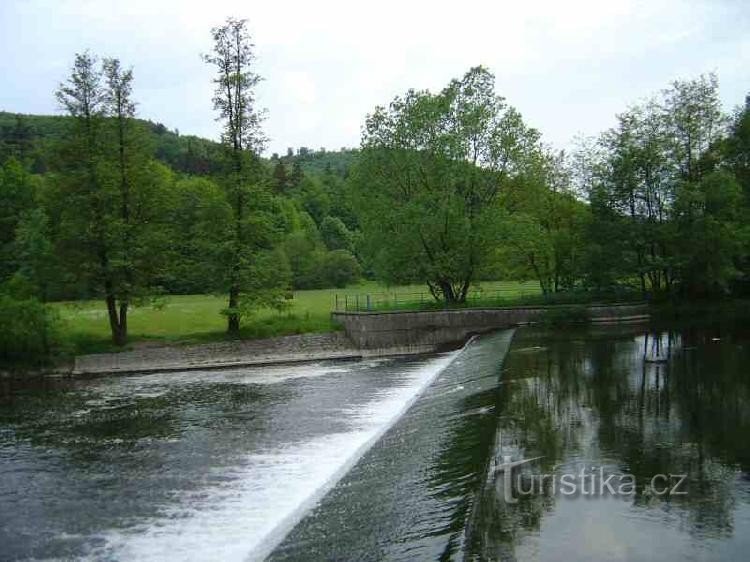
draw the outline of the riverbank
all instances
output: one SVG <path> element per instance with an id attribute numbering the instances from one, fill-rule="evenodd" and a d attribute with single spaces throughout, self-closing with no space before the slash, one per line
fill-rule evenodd
<path id="1" fill-rule="evenodd" d="M 428 312 L 350 313 L 334 313 L 332 318 L 343 326 L 344 331 L 315 334 L 305 334 L 253 340 L 237 340 L 191 345 L 149 345 L 118 353 L 93 354 L 77 356 L 71 372 L 76 375 L 93 375 L 109 373 L 135 373 L 230 368 L 337 359 L 349 360 L 373 357 L 427 353 L 462 344 L 472 335 L 529 323 L 542 322 L 550 312 L 556 312 L 555 317 L 567 311 L 573 321 L 580 317 L 579 311 L 560 307 L 512 307 L 510 308 L 446 310 Z M 583 316 L 591 323 L 622 323 L 648 321 L 648 306 L 644 304 L 611 304 L 582 307 Z"/>
<path id="2" fill-rule="evenodd" d="M 343 332 L 328 332 L 285 336 L 252 340 L 236 340 L 193 345 L 152 345 L 118 353 L 100 353 L 77 356 L 70 370 L 72 375 L 94 375 L 118 373 L 138 373 L 236 368 L 330 360 L 350 360 L 391 355 L 407 355 L 432 352 L 437 348 L 433 345 L 409 346 L 395 345 L 378 349 L 357 349 Z"/>
<path id="3" fill-rule="evenodd" d="M 226 318 L 221 312 L 226 306 L 226 297 L 222 295 L 198 295 L 165 296 L 152 299 L 149 303 L 132 307 L 128 317 L 129 329 L 129 349 L 146 344 L 178 345 L 211 343 L 226 341 Z M 266 309 L 257 311 L 243 321 L 239 337 L 244 340 L 274 338 L 280 336 L 337 331 L 338 327 L 331 320 L 331 311 L 335 309 L 336 302 L 355 301 L 357 295 L 369 294 L 375 297 L 386 295 L 404 304 L 412 295 L 425 291 L 424 285 L 408 285 L 388 287 L 372 281 L 366 281 L 343 289 L 337 288 L 294 291 L 292 298 L 287 301 L 288 308 L 282 312 Z M 61 319 L 61 335 L 73 354 L 85 354 L 123 351 L 112 344 L 106 309 L 102 300 L 55 303 L 51 305 Z M 482 291 L 501 292 L 511 298 L 539 293 L 539 285 L 532 282 L 499 281 L 481 283 Z"/>

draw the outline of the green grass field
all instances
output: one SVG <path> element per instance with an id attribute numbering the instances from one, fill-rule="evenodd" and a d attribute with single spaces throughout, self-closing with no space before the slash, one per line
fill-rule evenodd
<path id="1" fill-rule="evenodd" d="M 345 289 L 331 289 L 296 291 L 287 311 L 260 310 L 251 318 L 244 320 L 241 336 L 245 338 L 259 338 L 298 333 L 330 331 L 336 329 L 329 318 L 337 297 L 341 308 L 344 301 L 364 303 L 368 293 L 374 302 L 398 300 L 403 303 L 430 299 L 426 287 L 422 285 L 386 287 L 373 282 L 365 282 Z M 149 305 L 132 308 L 129 317 L 130 341 L 137 342 L 147 340 L 187 343 L 223 339 L 227 322 L 221 312 L 226 305 L 226 297 L 217 295 L 181 295 L 160 298 L 158 306 Z M 102 301 L 86 301 L 71 303 L 58 303 L 54 305 L 61 317 L 64 334 L 78 353 L 111 350 L 109 329 L 105 306 Z M 518 296 L 539 293 L 538 285 L 534 282 L 484 282 L 479 285 L 483 291 L 502 291 L 503 295 Z"/>

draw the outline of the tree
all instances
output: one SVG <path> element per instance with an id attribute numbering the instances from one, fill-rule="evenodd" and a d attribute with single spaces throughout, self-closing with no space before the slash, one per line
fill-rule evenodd
<path id="1" fill-rule="evenodd" d="M 267 305 L 276 306 L 283 304 L 283 290 L 286 280 L 269 275 L 260 265 L 270 263 L 263 256 L 272 249 L 273 235 L 273 209 L 260 181 L 262 170 L 259 160 L 259 153 L 266 141 L 261 129 L 262 113 L 255 106 L 255 88 L 261 79 L 254 71 L 254 46 L 248 33 L 246 20 L 228 18 L 225 24 L 212 30 L 214 44 L 213 53 L 205 56 L 204 60 L 216 68 L 214 83 L 216 87 L 213 102 L 223 126 L 222 142 L 227 156 L 227 168 L 224 175 L 224 184 L 232 211 L 231 230 L 226 248 L 225 276 L 228 293 L 227 330 L 231 335 L 239 332 L 241 316 L 250 312 L 254 307 Z M 267 280 L 265 284 L 258 284 L 259 279 Z"/>
<path id="2" fill-rule="evenodd" d="M 106 115 L 113 120 L 115 131 L 114 149 L 116 153 L 116 180 L 119 192 L 120 213 L 116 223 L 119 238 L 110 274 L 105 279 L 105 294 L 110 322 L 115 342 L 121 345 L 126 342 L 128 327 L 127 320 L 130 301 L 134 287 L 134 263 L 132 258 L 134 226 L 132 223 L 131 194 L 133 180 L 133 161 L 138 145 L 133 142 L 133 120 L 135 116 L 135 104 L 132 100 L 132 88 L 133 74 L 131 69 L 123 70 L 118 59 L 106 58 L 103 62 L 103 72 L 106 83 L 103 93 L 104 108 Z"/>
<path id="3" fill-rule="evenodd" d="M 387 282 L 418 281 L 426 283 L 433 296 L 448 303 L 463 302 L 476 275 L 493 257 L 495 245 L 501 243 L 498 192 L 523 170 L 530 155 L 538 149 L 538 133 L 524 124 L 519 113 L 494 93 L 494 76 L 483 67 L 472 68 L 463 78 L 454 80 L 439 94 L 410 90 L 405 96 L 395 98 L 388 108 L 379 107 L 367 118 L 355 183 L 366 248 L 380 277 Z"/>
<path id="4" fill-rule="evenodd" d="M 17 226 L 13 245 L 15 253 L 19 260 L 19 266 L 15 275 L 23 279 L 33 290 L 33 294 L 42 301 L 49 300 L 56 273 L 54 251 L 50 230 L 49 219 L 43 209 L 36 208 L 22 215 Z"/>
<path id="5" fill-rule="evenodd" d="M 320 230 L 323 241 L 329 250 L 346 250 L 350 252 L 354 250 L 353 241 L 353 235 L 346 226 L 341 219 L 329 215 L 324 218 L 320 226 Z"/>
<path id="6" fill-rule="evenodd" d="M 581 273 L 583 233 L 588 215 L 586 205 L 575 197 L 565 155 L 540 150 L 534 158 L 530 158 L 524 172 L 506 190 L 502 199 L 505 213 L 502 245 L 498 246 L 498 265 L 505 268 L 505 274 L 524 280 L 534 278 L 538 280 L 543 294 L 547 296 L 560 290 L 573 288 Z M 484 277 L 497 278 L 502 272 L 494 271 Z"/>
<path id="7" fill-rule="evenodd" d="M 288 185 L 293 188 L 298 188 L 305 178 L 304 172 L 303 171 L 298 157 L 294 161 L 292 165 L 292 170 L 291 174 L 288 179 Z"/>
<path id="8" fill-rule="evenodd" d="M 727 294 L 733 281 L 741 275 L 736 266 L 747 258 L 748 240 L 748 230 L 741 224 L 744 211 L 742 191 L 734 176 L 727 171 L 716 171 L 705 175 L 698 182 L 685 182 L 679 190 L 675 204 L 675 220 L 678 233 L 677 245 L 679 261 L 676 267 L 681 283 L 680 289 L 686 297 L 701 297 Z"/>
<path id="9" fill-rule="evenodd" d="M 700 75 L 694 80 L 674 81 L 669 89 L 663 91 L 664 123 L 668 130 L 670 140 L 671 157 L 683 180 L 688 181 L 699 181 L 702 174 L 699 163 L 703 155 L 725 132 L 726 118 L 722 112 L 718 89 L 718 80 L 716 74 Z"/>
<path id="10" fill-rule="evenodd" d="M 24 215 L 35 207 L 35 194 L 36 188 L 34 179 L 17 159 L 11 156 L 0 168 L 0 211 L 0 282 L 7 280 L 19 267 L 19 257 L 13 244 L 19 223 Z"/>
<path id="11" fill-rule="evenodd" d="M 324 283 L 323 287 L 331 287 L 342 288 L 357 281 L 360 277 L 361 273 L 361 268 L 356 258 L 347 250 L 340 249 L 331 251 L 325 253 L 321 265 L 321 277 Z"/>
<path id="12" fill-rule="evenodd" d="M 276 186 L 276 190 L 280 193 L 284 193 L 287 189 L 289 181 L 286 171 L 286 167 L 282 161 L 277 159 L 275 166 L 274 165 L 273 175 Z"/>
<path id="13" fill-rule="evenodd" d="M 95 56 L 86 53 L 76 55 L 71 76 L 57 91 L 57 99 L 75 120 L 75 125 L 60 155 L 63 165 L 56 205 L 58 218 L 58 243 L 78 281 L 100 289 L 105 301 L 113 343 L 124 346 L 128 333 L 128 310 L 134 297 L 148 295 L 161 265 L 160 254 L 166 243 L 163 234 L 163 205 L 164 183 L 171 180 L 164 167 L 150 160 L 145 143 L 135 123 L 135 105 L 131 98 L 132 71 L 123 71 L 117 59 L 106 59 L 100 71 Z"/>
<path id="14" fill-rule="evenodd" d="M 224 190 L 214 182 L 207 178 L 188 177 L 179 179 L 174 183 L 165 219 L 171 231 L 168 238 L 172 241 L 167 257 L 168 265 L 167 275 L 164 281 L 165 288 L 171 293 L 189 294 L 219 292 L 223 289 L 222 279 L 217 279 L 216 272 L 223 267 L 222 254 L 228 241 L 226 225 L 231 224 L 232 212 Z"/>
<path id="15" fill-rule="evenodd" d="M 741 246 L 733 242 L 745 238 L 736 215 L 729 211 L 741 207 L 735 180 L 721 172 L 726 119 L 721 110 L 716 76 L 710 75 L 687 81 L 676 81 L 657 98 L 631 108 L 618 116 L 618 126 L 601 135 L 595 164 L 590 166 L 589 197 L 592 209 L 591 238 L 588 244 L 590 277 L 611 283 L 638 281 L 643 293 L 704 295 L 724 292 L 737 273 L 736 264 L 742 255 Z M 599 241 L 606 237 L 612 241 L 610 250 L 603 249 Z"/>

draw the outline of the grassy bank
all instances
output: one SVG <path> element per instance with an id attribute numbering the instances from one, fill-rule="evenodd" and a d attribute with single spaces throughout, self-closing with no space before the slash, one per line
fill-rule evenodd
<path id="1" fill-rule="evenodd" d="M 331 289 L 296 291 L 287 311 L 262 310 L 243 322 L 242 338 L 260 338 L 299 333 L 334 331 L 330 317 L 337 295 L 339 300 L 370 294 L 378 298 L 400 299 L 404 302 L 422 294 L 429 300 L 425 286 L 417 285 L 386 287 L 373 282 L 368 282 L 341 289 Z M 199 342 L 223 339 L 227 322 L 220 312 L 226 305 L 226 297 L 216 295 L 181 295 L 165 297 L 159 300 L 157 306 L 150 305 L 133 308 L 129 316 L 129 328 L 131 341 Z M 102 301 L 85 301 L 72 303 L 58 303 L 54 305 L 62 318 L 64 337 L 78 353 L 111 350 L 106 310 Z M 538 285 L 533 283 L 505 282 L 484 282 L 480 287 L 487 291 L 500 291 L 504 294 L 522 296 L 538 291 Z"/>

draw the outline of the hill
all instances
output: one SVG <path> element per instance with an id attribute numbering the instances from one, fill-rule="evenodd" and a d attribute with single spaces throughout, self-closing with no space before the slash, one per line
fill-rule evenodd
<path id="1" fill-rule="evenodd" d="M 72 127 L 72 117 L 64 116 L 21 114 L 0 111 L 0 163 L 12 154 L 27 162 L 31 170 L 36 173 L 44 173 L 53 168 L 54 146 L 64 139 Z M 220 170 L 221 145 L 215 141 L 192 135 L 182 135 L 176 130 L 172 131 L 161 123 L 147 120 L 137 120 L 148 133 L 154 148 L 155 157 L 178 173 L 197 175 L 210 175 Z M 279 157 L 275 154 L 270 160 L 279 159 L 291 169 L 297 161 L 304 173 L 315 175 L 330 171 L 345 178 L 356 159 L 358 151 L 344 148 L 339 151 L 315 150 L 301 147 L 295 151 L 291 148 L 286 156 Z"/>

